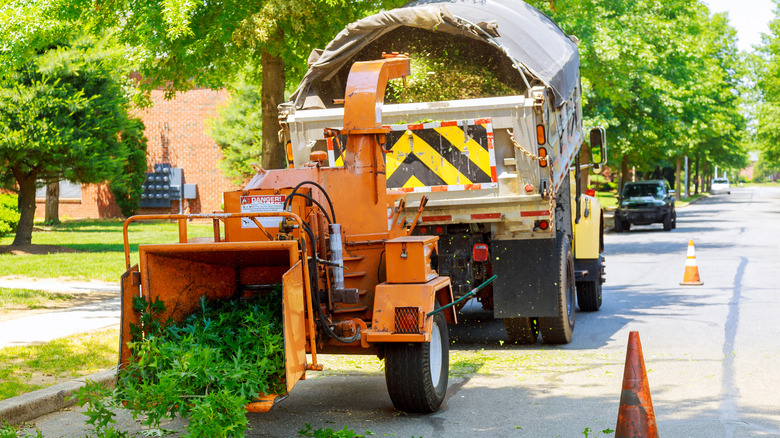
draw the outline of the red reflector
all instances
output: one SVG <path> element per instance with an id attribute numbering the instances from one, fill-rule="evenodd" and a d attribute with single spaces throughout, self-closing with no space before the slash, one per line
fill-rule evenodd
<path id="1" fill-rule="evenodd" d="M 546 230 L 549 228 L 549 224 L 548 221 L 544 220 L 540 221 L 539 220 L 539 225 L 538 225 L 541 230 Z"/>
<path id="2" fill-rule="evenodd" d="M 524 188 L 525 192 L 529 193 L 533 192 L 534 188 L 533 185 L 529 184 L 526 184 Z"/>
<path id="3" fill-rule="evenodd" d="M 436 228 L 436 234 L 442 234 L 443 230 L 443 228 L 439 226 L 437 227 Z"/>
<path id="4" fill-rule="evenodd" d="M 471 219 L 473 220 L 488 219 L 501 219 L 501 213 L 484 213 L 482 214 L 471 214 Z"/>
<path id="5" fill-rule="evenodd" d="M 585 191 L 586 195 L 593 197 L 595 197 L 595 189 L 589 189 Z"/>
<path id="6" fill-rule="evenodd" d="M 424 216 L 420 219 L 424 222 L 440 222 L 449 221 L 453 220 L 451 215 L 446 215 L 444 216 Z"/>
<path id="7" fill-rule="evenodd" d="M 488 245 L 480 243 L 473 245 L 473 260 L 479 262 L 483 262 L 487 260 L 489 255 L 488 252 Z"/>
<path id="8" fill-rule="evenodd" d="M 549 210 L 545 211 L 522 211 L 521 213 L 521 217 L 545 216 L 549 216 Z"/>
<path id="9" fill-rule="evenodd" d="M 421 233 L 423 234 L 427 233 L 427 227 L 421 227 L 420 230 Z"/>

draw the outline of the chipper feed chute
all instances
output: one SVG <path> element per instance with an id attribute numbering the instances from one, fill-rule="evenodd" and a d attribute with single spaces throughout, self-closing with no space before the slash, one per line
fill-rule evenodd
<path id="1" fill-rule="evenodd" d="M 207 301 L 260 297 L 274 286 L 282 285 L 282 305 L 279 311 L 284 316 L 282 325 L 284 344 L 286 388 L 288 392 L 303 376 L 307 368 L 306 347 L 308 329 L 306 316 L 311 313 L 307 310 L 307 270 L 297 240 L 284 241 L 181 243 L 139 246 L 140 262 L 122 276 L 122 318 L 120 368 L 133 359 L 128 344 L 131 340 L 131 325 L 140 326 L 140 314 L 133 308 L 133 297 L 142 297 L 148 302 L 159 300 L 165 304 L 165 310 L 153 316 L 161 321 L 180 322 L 189 315 L 199 310 L 202 297 Z M 247 409 L 254 411 L 268 411 L 275 397 L 270 395 L 260 395 L 259 402 L 250 404 Z"/>

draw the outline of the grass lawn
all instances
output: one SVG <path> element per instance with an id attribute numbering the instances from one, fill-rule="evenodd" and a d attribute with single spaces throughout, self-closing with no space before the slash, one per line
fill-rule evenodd
<path id="1" fill-rule="evenodd" d="M 59 339 L 43 344 L 0 348 L 0 400 L 16 396 L 110 368 L 117 365 L 118 357 L 119 329 L 116 327 L 103 330 L 79 334 Z"/>
<path id="2" fill-rule="evenodd" d="M 617 208 L 617 197 L 616 192 L 610 192 L 596 191 L 596 197 L 602 205 L 602 208 L 610 208 L 614 209 Z"/>
<path id="3" fill-rule="evenodd" d="M 61 293 L 52 293 L 44 291 L 35 290 L 17 289 L 0 288 L 0 312 L 9 309 L 36 309 L 49 307 L 53 304 L 58 304 L 75 299 L 73 295 Z"/>
<path id="4" fill-rule="evenodd" d="M 76 252 L 58 252 L 47 254 L 28 254 L 20 255 L 8 253 L 0 253 L 0 276 L 20 276 L 40 278 L 59 278 L 66 277 L 85 280 L 117 281 L 125 269 L 122 231 L 124 222 L 120 220 L 87 220 L 65 222 L 59 226 L 45 227 L 37 225 L 32 237 L 32 245 L 56 245 Z M 138 244 L 155 243 L 174 243 L 178 241 L 178 227 L 176 223 L 166 222 L 131 223 L 129 234 L 130 242 L 131 263 L 137 263 Z M 214 235 L 210 222 L 188 222 L 189 237 L 206 237 Z M 0 245 L 10 245 L 13 240 L 13 235 L 0 238 Z"/>

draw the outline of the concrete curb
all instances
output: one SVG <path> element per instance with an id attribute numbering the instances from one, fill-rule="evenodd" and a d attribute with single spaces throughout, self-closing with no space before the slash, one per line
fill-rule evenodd
<path id="1" fill-rule="evenodd" d="M 12 425 L 30 421 L 43 415 L 51 413 L 75 404 L 75 400 L 70 400 L 71 396 L 80 388 L 85 385 L 87 379 L 111 387 L 116 385 L 116 368 L 107 370 L 42 389 L 4 400 L 0 400 L 0 421 L 5 420 Z"/>

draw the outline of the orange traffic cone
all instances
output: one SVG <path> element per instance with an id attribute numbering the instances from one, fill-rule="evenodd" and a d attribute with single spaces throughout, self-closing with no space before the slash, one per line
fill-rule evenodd
<path id="1" fill-rule="evenodd" d="M 703 285 L 700 279 L 698 269 L 696 262 L 695 250 L 694 245 L 692 240 L 689 240 L 683 283 L 682 281 L 679 285 Z"/>
<path id="2" fill-rule="evenodd" d="M 645 367 L 638 331 L 630 331 L 629 337 L 622 388 L 615 438 L 659 438 Z"/>

